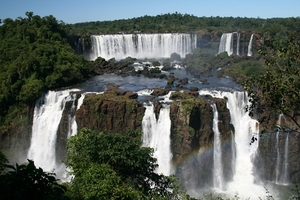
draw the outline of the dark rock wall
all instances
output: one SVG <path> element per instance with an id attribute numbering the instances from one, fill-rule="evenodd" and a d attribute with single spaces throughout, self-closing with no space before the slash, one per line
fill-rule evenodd
<path id="1" fill-rule="evenodd" d="M 299 183 L 300 179 L 300 164 L 299 160 L 300 156 L 300 134 L 297 132 L 285 132 L 281 131 L 278 135 L 278 143 L 279 149 L 277 149 L 277 140 L 276 138 L 277 132 L 269 133 L 264 133 L 260 138 L 258 154 L 256 157 L 255 162 L 256 172 L 262 180 L 271 181 L 276 181 L 276 170 L 278 166 L 279 168 L 279 177 L 278 179 L 280 183 L 281 179 L 283 172 L 282 168 L 284 164 L 285 143 L 288 136 L 288 165 L 287 169 L 288 173 L 288 183 Z M 280 161 L 281 162 L 277 163 L 277 154 L 279 152 Z"/>
<path id="2" fill-rule="evenodd" d="M 130 99 L 131 94 L 125 93 L 119 96 L 116 94 L 108 93 L 95 95 L 97 94 L 86 95 L 83 104 L 80 108 L 76 113 L 76 121 L 78 126 L 78 130 L 84 127 L 99 131 L 102 131 L 114 133 L 123 133 L 127 130 L 141 130 L 142 122 L 142 117 L 143 119 L 145 109 L 142 104 L 135 99 Z"/>
<path id="3" fill-rule="evenodd" d="M 231 179 L 233 174 L 231 165 L 232 151 L 231 149 L 233 144 L 230 143 L 233 133 L 233 129 L 230 123 L 230 114 L 226 104 L 226 100 L 222 99 L 215 99 L 207 98 L 209 99 L 197 98 L 189 98 L 179 101 L 181 102 L 173 102 L 170 107 L 171 127 L 171 147 L 173 154 L 173 162 L 176 167 L 176 173 L 184 184 L 187 183 L 190 188 L 192 184 L 196 188 L 210 186 L 212 185 L 213 167 L 213 153 L 212 149 L 213 145 L 214 133 L 212 129 L 213 121 L 213 112 L 211 104 L 213 100 L 216 104 L 219 116 L 219 130 L 221 134 L 222 146 L 222 154 L 224 174 L 226 180 Z"/>
<path id="4" fill-rule="evenodd" d="M 33 117 L 34 107 L 27 106 L 19 115 L 15 115 L 12 123 L 2 126 L 0 130 L 1 139 L 0 140 L 0 146 L 1 150 L 8 159 L 11 164 L 22 163 L 27 162 L 27 155 L 31 140 L 32 124 Z"/>
<path id="5" fill-rule="evenodd" d="M 75 117 L 75 115 L 78 99 L 74 99 L 74 100 L 66 102 L 62 115 L 59 125 L 57 133 L 56 152 L 56 156 L 57 162 L 60 162 L 66 158 L 67 151 L 66 148 L 68 138 L 69 134 L 72 124 L 70 124 L 70 119 Z"/>

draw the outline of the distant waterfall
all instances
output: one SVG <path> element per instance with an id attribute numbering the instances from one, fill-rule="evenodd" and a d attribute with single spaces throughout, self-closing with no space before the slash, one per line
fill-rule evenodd
<path id="1" fill-rule="evenodd" d="M 234 138 L 235 146 L 235 163 L 234 161 L 235 166 L 233 180 L 225 185 L 225 193 L 234 196 L 237 192 L 241 198 L 256 198 L 264 196 L 265 192 L 263 187 L 255 184 L 255 180 L 253 164 L 252 160 L 253 160 L 256 154 L 258 146 L 258 141 L 259 139 L 258 134 L 259 132 L 258 127 L 258 122 L 250 117 L 244 109 L 248 102 L 248 98 L 246 93 L 242 92 L 236 92 L 208 91 L 204 90 L 199 92 L 200 95 L 210 95 L 217 98 L 227 98 L 227 107 L 230 111 L 231 121 L 235 129 L 235 134 Z M 256 138 L 257 141 L 251 144 L 249 143 L 253 137 Z"/>
<path id="2" fill-rule="evenodd" d="M 157 160 L 159 166 L 156 172 L 159 174 L 161 173 L 165 175 L 171 175 L 171 163 L 172 155 L 170 147 L 170 140 L 171 122 L 169 114 L 170 112 L 170 107 L 167 105 L 165 105 L 161 108 L 158 121 L 156 119 L 152 102 L 151 105 L 145 105 L 146 109 L 142 122 L 142 126 L 143 138 L 142 136 L 143 146 L 150 147 L 154 149 L 154 156 Z"/>
<path id="3" fill-rule="evenodd" d="M 223 52 L 227 52 L 228 56 L 235 55 L 240 56 L 245 54 L 244 49 L 245 48 L 240 49 L 241 43 L 241 33 L 237 32 L 232 32 L 234 33 L 223 33 L 221 37 L 219 47 L 218 54 L 222 53 Z M 249 41 L 248 46 L 247 56 L 253 56 L 252 48 L 254 35 L 252 33 Z M 242 42 L 242 46 L 243 48 L 245 44 L 245 40 L 243 38 Z"/>
<path id="4" fill-rule="evenodd" d="M 214 149 L 213 158 L 214 162 L 213 175 L 213 180 L 214 188 L 219 190 L 223 190 L 224 188 L 223 172 L 222 159 L 222 154 L 221 143 L 220 134 L 218 126 L 219 121 L 218 118 L 218 113 L 217 108 L 215 103 L 213 103 L 212 106 L 214 114 L 213 122 L 214 140 Z"/>
<path id="5" fill-rule="evenodd" d="M 43 168 L 43 170 L 56 173 L 57 177 L 64 179 L 66 169 L 64 164 L 61 162 L 57 162 L 55 148 L 56 150 L 57 135 L 58 127 L 67 101 L 73 101 L 73 106 L 74 111 L 80 107 L 80 103 L 77 104 L 77 108 L 74 108 L 75 95 L 72 95 L 69 93 L 75 90 L 65 90 L 63 91 L 49 91 L 46 95 L 41 97 L 36 103 L 34 111 L 31 144 L 28 153 L 28 158 L 33 160 L 36 166 Z M 73 135 L 77 133 L 77 128 L 74 115 L 73 117 L 69 116 L 69 131 L 68 136 Z M 80 98 L 80 99 L 84 98 L 84 95 Z"/>
<path id="6" fill-rule="evenodd" d="M 157 58 L 170 57 L 171 54 L 175 52 L 184 58 L 186 54 L 192 53 L 193 49 L 196 48 L 197 38 L 195 34 L 172 33 L 166 34 L 127 34 L 105 35 L 91 35 L 92 47 L 92 52 L 89 59 L 94 60 L 100 56 L 106 59 L 115 58 L 118 60 L 123 59 L 129 56 L 136 58 Z"/>
<path id="7" fill-rule="evenodd" d="M 248 47 L 248 51 L 247 56 L 252 56 L 253 55 L 252 50 L 253 36 L 255 34 L 251 34 L 251 35 Z"/>
<path id="8" fill-rule="evenodd" d="M 223 33 L 221 37 L 221 40 L 220 41 L 218 54 L 222 53 L 223 52 L 227 52 L 228 56 L 229 56 L 233 54 L 233 33 Z"/>
<path id="9" fill-rule="evenodd" d="M 240 56 L 240 33 L 237 33 L 237 48 L 236 55 L 239 56 Z"/>

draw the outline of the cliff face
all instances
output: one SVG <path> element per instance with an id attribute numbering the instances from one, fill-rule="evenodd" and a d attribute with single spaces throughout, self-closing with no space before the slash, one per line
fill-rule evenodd
<path id="1" fill-rule="evenodd" d="M 30 145 L 32 128 L 32 119 L 34 107 L 26 107 L 20 112 L 22 113 L 15 114 L 13 122 L 5 126 L 2 126 L 0 130 L 1 139 L 0 142 L 0 146 L 1 150 L 8 159 L 11 164 L 19 163 L 23 163 L 26 162 L 28 150 Z"/>
<path id="2" fill-rule="evenodd" d="M 138 102 L 135 98 L 137 98 L 137 94 L 130 92 L 123 92 L 109 91 L 102 94 L 90 94 L 85 97 L 83 104 L 80 108 L 76 113 L 76 121 L 78 126 L 78 130 L 84 127 L 99 131 L 102 131 L 114 133 L 123 133 L 127 130 L 141 130 L 142 118 L 143 118 L 145 109 L 142 104 Z"/>
<path id="3" fill-rule="evenodd" d="M 215 103 L 217 108 L 219 121 L 218 126 L 221 135 L 222 151 L 222 160 L 225 178 L 227 181 L 231 178 L 233 173 L 231 164 L 232 152 L 231 143 L 226 141 L 230 141 L 234 131 L 232 126 L 230 123 L 230 114 L 225 102 L 227 100 L 207 97 L 203 98 L 188 96 L 183 97 L 181 94 L 182 101 L 177 102 L 173 102 L 170 107 L 171 127 L 171 147 L 173 154 L 173 162 L 176 166 L 176 174 L 179 176 L 183 183 L 187 180 L 192 180 L 196 182 L 193 184 L 199 186 L 212 185 L 212 175 L 213 151 L 209 151 L 213 148 L 214 132 L 212 128 L 213 124 L 214 112 L 213 113 L 212 103 Z"/>
<path id="4" fill-rule="evenodd" d="M 184 158 L 190 154 L 209 148 L 213 145 L 214 133 L 212 129 L 213 119 L 213 112 L 212 107 L 210 101 L 212 101 L 216 104 L 219 116 L 219 120 L 218 127 L 220 131 L 222 140 L 227 140 L 231 137 L 233 129 L 230 123 L 230 115 L 229 111 L 226 106 L 226 101 L 223 99 L 212 99 L 206 100 L 202 98 L 190 97 L 187 99 L 185 99 L 178 102 L 173 102 L 170 107 L 171 127 L 171 146 L 173 154 L 173 162 L 181 162 Z"/>

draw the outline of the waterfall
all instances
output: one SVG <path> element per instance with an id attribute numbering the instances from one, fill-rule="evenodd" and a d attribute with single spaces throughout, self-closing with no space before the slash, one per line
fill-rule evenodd
<path id="1" fill-rule="evenodd" d="M 76 108 L 72 108 L 74 111 L 74 115 L 71 117 L 70 115 L 70 119 L 69 121 L 71 122 L 71 126 L 70 126 L 68 134 L 68 138 L 77 134 L 77 125 L 75 117 L 75 113 L 77 109 L 78 110 L 81 106 L 85 97 L 85 94 L 81 94 L 80 98 L 78 99 Z M 75 100 L 73 103 L 75 107 Z"/>
<path id="2" fill-rule="evenodd" d="M 281 132 L 282 120 L 286 121 L 285 120 L 285 118 L 283 114 L 280 114 L 277 123 L 278 129 L 276 133 L 276 154 L 277 152 L 276 166 L 275 173 L 276 171 L 275 183 L 278 184 L 283 185 L 287 185 L 289 184 L 288 173 L 288 161 L 289 147 L 288 143 L 289 139 L 289 135 L 288 133 L 284 134 L 286 135 L 283 152 L 283 158 L 282 160 L 282 155 L 280 149 L 280 139 L 279 137 L 280 133 L 284 133 L 285 132 Z"/>
<path id="3" fill-rule="evenodd" d="M 279 181 L 280 169 L 280 165 L 281 161 L 280 156 L 279 139 L 279 135 L 280 131 L 278 130 L 277 129 L 276 136 L 276 151 L 277 155 L 276 164 L 276 177 L 275 181 L 278 185 Z"/>
<path id="4" fill-rule="evenodd" d="M 237 50 L 236 55 L 239 56 L 240 56 L 240 33 L 237 33 Z"/>
<path id="5" fill-rule="evenodd" d="M 253 36 L 255 34 L 251 34 L 251 35 L 248 47 L 248 51 L 247 56 L 252 56 L 253 55 L 252 50 Z"/>
<path id="6" fill-rule="evenodd" d="M 210 95 L 217 98 L 227 98 L 227 107 L 230 111 L 231 121 L 235 129 L 234 138 L 235 147 L 234 170 L 233 180 L 227 183 L 225 187 L 225 193 L 233 197 L 237 192 L 240 198 L 256 198 L 261 197 L 265 195 L 265 191 L 263 187 L 255 183 L 255 178 L 253 166 L 253 160 L 256 154 L 258 146 L 259 139 L 258 134 L 258 124 L 257 120 L 252 119 L 249 115 L 244 109 L 248 102 L 248 98 L 246 92 L 229 92 L 213 91 L 203 90 L 198 93 L 201 95 Z M 251 138 L 254 138 L 255 142 L 251 143 Z"/>
<path id="7" fill-rule="evenodd" d="M 287 185 L 289 184 L 288 171 L 289 164 L 288 160 L 289 156 L 289 135 L 287 132 L 286 137 L 284 149 L 284 155 L 283 170 L 283 174 L 282 181 L 281 179 L 282 184 Z"/>
<path id="8" fill-rule="evenodd" d="M 28 153 L 28 159 L 32 159 L 35 163 L 36 166 L 43 168 L 44 171 L 52 172 L 56 173 L 58 178 L 65 179 L 66 173 L 65 174 L 66 169 L 65 165 L 61 161 L 57 161 L 56 154 L 57 133 L 58 129 L 61 119 L 63 111 L 67 102 L 72 101 L 72 108 L 75 112 L 75 103 L 76 95 L 70 95 L 70 92 L 79 91 L 77 90 L 65 90 L 63 91 L 50 91 L 45 95 L 40 98 L 36 103 L 34 111 L 32 130 L 32 136 L 30 146 Z M 73 116 L 68 116 L 68 124 L 69 128 L 68 132 L 68 136 L 76 134 L 77 130 L 77 125 L 74 125 L 75 121 L 75 117 L 73 113 Z M 77 103 L 77 107 L 78 109 L 82 103 Z M 80 99 L 84 98 L 84 95 L 80 98 Z"/>
<path id="9" fill-rule="evenodd" d="M 158 174 L 171 175 L 171 163 L 172 155 L 170 147 L 170 138 L 171 122 L 169 112 L 170 114 L 170 109 L 169 105 L 164 104 L 160 111 L 158 120 L 156 120 L 153 103 L 149 105 L 145 105 L 146 109 L 142 122 L 142 129 L 143 135 L 142 139 L 143 143 L 143 146 L 150 147 L 154 149 L 154 157 L 157 158 L 158 165 L 159 165 L 156 171 Z"/>
<path id="10" fill-rule="evenodd" d="M 233 54 L 233 43 L 232 36 L 233 38 L 233 33 L 223 33 L 221 37 L 221 40 L 220 41 L 218 54 L 219 54 L 226 51 L 228 55 L 229 56 Z"/>
<path id="11" fill-rule="evenodd" d="M 197 40 L 196 35 L 179 33 L 175 34 L 167 33 L 169 34 L 127 34 L 105 35 L 91 35 L 92 49 L 92 54 L 90 55 L 90 59 L 93 60 L 100 56 L 105 59 L 116 58 L 117 60 L 126 58 L 128 56 L 136 58 L 155 58 L 170 57 L 171 54 L 175 52 L 184 58 L 186 54 L 192 53 L 193 49 L 196 48 Z"/>
<path id="12" fill-rule="evenodd" d="M 218 126 L 219 121 L 218 118 L 218 113 L 217 108 L 215 103 L 213 103 L 212 106 L 214 114 L 213 122 L 214 140 L 214 149 L 213 158 L 214 162 L 213 175 L 213 180 L 214 188 L 219 190 L 223 190 L 224 188 L 223 174 L 222 159 L 222 154 L 221 143 L 220 134 Z"/>

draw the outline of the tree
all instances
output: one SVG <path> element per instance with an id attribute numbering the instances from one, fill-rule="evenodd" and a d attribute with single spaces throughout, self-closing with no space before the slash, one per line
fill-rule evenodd
<path id="1" fill-rule="evenodd" d="M 53 173 L 49 173 L 45 172 L 40 168 L 36 168 L 33 161 L 28 160 L 28 164 L 16 165 L 15 167 L 11 165 L 5 165 L 8 171 L 0 176 L 0 199 L 4 199 L 17 200 L 21 199 L 24 200 L 32 200 L 51 199 L 55 200 L 64 199 L 70 199 L 65 195 L 66 187 L 58 184 Z"/>
<path id="2" fill-rule="evenodd" d="M 71 168 L 74 176 L 71 187 L 71 191 L 77 198 L 90 199 L 124 199 L 177 199 L 179 192 L 179 188 L 176 184 L 174 178 L 155 173 L 155 169 L 157 168 L 156 159 L 152 157 L 153 149 L 146 147 L 141 147 L 140 133 L 135 131 L 129 131 L 124 135 L 108 133 L 98 132 L 84 128 L 79 131 L 77 135 L 70 138 L 67 147 L 68 151 L 66 164 Z"/>
<path id="3" fill-rule="evenodd" d="M 260 50 L 260 53 L 265 56 L 267 66 L 269 66 L 269 70 L 262 75 L 250 78 L 243 84 L 249 95 L 251 104 L 248 108 L 251 112 L 249 113 L 261 113 L 267 110 L 269 110 L 278 115 L 282 114 L 292 122 L 289 128 L 294 129 L 299 129 L 300 125 L 299 121 L 300 93 L 300 37 L 299 33 L 294 33 L 289 35 L 269 42 L 266 48 Z"/>

